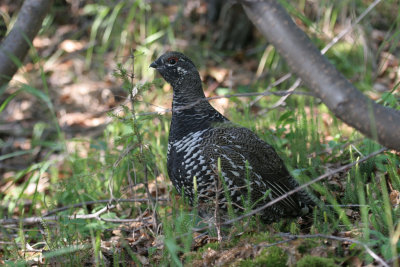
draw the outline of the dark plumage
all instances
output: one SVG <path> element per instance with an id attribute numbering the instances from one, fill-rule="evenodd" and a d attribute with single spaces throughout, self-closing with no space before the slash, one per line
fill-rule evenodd
<path id="1" fill-rule="evenodd" d="M 151 64 L 173 88 L 172 120 L 170 130 L 167 159 L 168 174 L 173 184 L 179 193 L 183 192 L 194 205 L 197 194 L 199 204 L 215 202 L 217 195 L 221 209 L 226 209 L 229 198 L 235 211 L 243 210 L 246 201 L 249 195 L 251 202 L 257 207 L 265 204 L 275 198 L 295 188 L 298 184 L 290 174 L 272 146 L 263 141 L 248 129 L 234 124 L 212 107 L 205 98 L 199 73 L 191 60 L 180 52 L 167 52 Z M 264 210 L 261 215 L 264 221 L 269 222 L 275 221 L 283 217 L 299 216 L 309 212 L 314 204 L 305 191 L 301 191 Z M 219 175 L 218 160 L 221 166 Z"/>

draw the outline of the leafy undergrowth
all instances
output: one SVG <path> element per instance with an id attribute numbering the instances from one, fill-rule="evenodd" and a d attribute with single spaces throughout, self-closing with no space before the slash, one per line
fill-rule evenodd
<path id="1" fill-rule="evenodd" d="M 327 173 L 326 178 L 311 185 L 308 190 L 322 202 L 309 217 L 263 225 L 257 216 L 246 217 L 238 220 L 232 215 L 233 224 L 216 228 L 200 221 L 195 212 L 174 189 L 167 177 L 166 156 L 170 117 L 171 88 L 147 69 L 150 63 L 164 48 L 163 42 L 192 56 L 200 70 L 208 96 L 262 91 L 289 71 L 274 49 L 259 38 L 241 51 L 221 51 L 210 47 L 215 37 L 209 34 L 202 18 L 205 5 L 191 6 L 189 11 L 172 2 L 166 8 L 159 3 L 121 1 L 108 5 L 87 1 L 71 13 L 67 24 L 59 15 L 66 7 L 59 3 L 46 20 L 43 31 L 34 41 L 30 62 L 18 73 L 8 89 L 1 91 L 0 120 L 1 171 L 0 188 L 1 201 L 0 264 L 27 265 L 168 266 L 359 266 L 387 263 L 394 266 L 399 258 L 400 214 L 400 153 L 395 151 L 385 150 L 335 118 L 320 101 L 305 94 L 292 95 L 286 99 L 272 95 L 265 97 L 234 97 L 214 99 L 210 102 L 233 121 L 253 130 L 264 140 L 274 146 L 296 179 L 303 184 Z M 360 26 L 373 29 L 370 47 L 363 43 L 363 33 L 355 33 L 341 41 L 328 52 L 327 57 L 366 94 L 379 103 L 399 109 L 399 65 L 395 56 L 398 51 L 398 28 L 396 22 L 379 21 L 379 25 L 366 23 Z M 286 7 L 318 45 L 326 43 L 343 28 L 341 15 L 366 9 L 362 2 L 349 8 L 335 1 L 327 1 L 320 18 L 302 4 Z M 371 20 L 379 18 L 396 18 L 389 3 L 376 8 Z M 276 91 L 289 89 L 296 78 L 291 78 L 270 89 Z M 379 70 L 374 69 L 367 51 L 371 47 L 375 50 Z M 76 32 L 77 25 L 88 25 L 82 31 Z M 300 87 L 295 91 L 306 93 L 307 88 Z"/>
<path id="2" fill-rule="evenodd" d="M 75 148 L 63 159 L 62 164 L 54 165 L 53 159 L 41 162 L 30 169 L 16 173 L 21 177 L 31 174 L 30 179 L 20 184 L 13 183 L 6 191 L 4 201 L 8 202 L 8 214 L 15 219 L 3 219 L 2 238 L 8 246 L 3 248 L 4 263 L 53 264 L 62 262 L 68 265 L 151 265 L 238 266 L 282 266 L 291 265 L 306 266 L 363 265 L 397 257 L 399 229 L 399 154 L 393 151 L 386 151 L 339 172 L 334 170 L 344 165 L 364 158 L 373 152 L 378 151 L 380 146 L 355 134 L 344 141 L 342 136 L 328 142 L 318 129 L 324 129 L 319 120 L 319 107 L 311 103 L 308 109 L 303 98 L 299 97 L 296 109 L 284 113 L 274 110 L 262 120 L 257 119 L 255 124 L 249 124 L 256 119 L 242 103 L 236 105 L 245 111 L 240 117 L 237 110 L 227 110 L 239 123 L 255 130 L 263 138 L 275 146 L 297 179 L 304 183 L 322 174 L 333 171 L 326 179 L 312 185 L 310 191 L 324 203 L 315 209 L 312 216 L 298 220 L 286 220 L 270 225 L 263 225 L 256 216 L 235 221 L 233 225 L 221 227 L 222 240 L 218 240 L 218 235 L 214 227 L 209 227 L 199 220 L 196 213 L 174 189 L 165 175 L 166 155 L 169 117 L 136 114 L 132 106 L 122 105 L 120 114 L 109 114 L 115 120 L 107 126 L 103 138 L 74 140 Z M 136 85 L 137 96 L 144 95 L 153 85 L 147 84 L 142 86 Z M 263 124 L 269 124 L 268 119 L 275 121 L 275 129 L 266 131 Z M 21 199 L 31 199 L 32 203 L 22 207 Z M 36 188 L 31 196 L 28 191 L 32 183 Z M 126 78 L 124 84 L 129 85 L 129 76 L 120 75 Z M 133 106 L 141 104 L 133 98 Z M 79 153 L 86 147 L 84 157 Z M 312 116 L 308 113 L 309 108 L 314 110 Z M 50 179 L 44 185 L 42 178 Z M 203 228 L 200 232 L 193 228 Z"/>

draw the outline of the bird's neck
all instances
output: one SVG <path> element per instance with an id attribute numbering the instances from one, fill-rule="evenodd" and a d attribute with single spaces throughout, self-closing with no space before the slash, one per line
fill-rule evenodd
<path id="1" fill-rule="evenodd" d="M 212 107 L 206 99 L 202 88 L 201 83 L 191 85 L 197 87 L 190 87 L 181 83 L 182 86 L 174 87 L 174 91 L 172 107 L 172 117 L 170 138 L 175 139 L 179 139 L 189 133 L 195 131 L 200 131 L 212 127 L 213 124 L 228 121 L 225 117 Z"/>
<path id="2" fill-rule="evenodd" d="M 194 74 L 178 79 L 172 84 L 173 88 L 173 108 L 183 108 L 192 105 L 201 101 L 205 101 L 205 96 L 204 94 L 200 77 L 198 74 Z"/>

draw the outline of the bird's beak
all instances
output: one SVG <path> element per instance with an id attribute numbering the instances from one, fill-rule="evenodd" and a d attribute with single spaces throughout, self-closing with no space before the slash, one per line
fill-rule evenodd
<path id="1" fill-rule="evenodd" d="M 149 67 L 154 68 L 156 69 L 158 66 L 156 62 L 157 61 L 155 61 L 151 63 Z"/>

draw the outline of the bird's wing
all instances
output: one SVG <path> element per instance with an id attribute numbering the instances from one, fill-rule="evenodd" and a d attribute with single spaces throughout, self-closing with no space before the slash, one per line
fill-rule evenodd
<path id="1" fill-rule="evenodd" d="M 234 197 L 242 196 L 246 189 L 248 182 L 252 183 L 251 187 L 252 191 L 253 201 L 262 197 L 269 191 L 272 198 L 278 197 L 295 188 L 298 184 L 291 176 L 287 170 L 283 162 L 272 147 L 260 139 L 252 132 L 246 128 L 226 128 L 215 128 L 205 140 L 203 149 L 205 158 L 217 175 L 222 173 L 223 180 Z M 297 210 L 301 207 L 295 193 L 281 201 L 279 205 L 288 211 Z M 218 157 L 220 162 L 220 170 L 218 167 Z"/>

